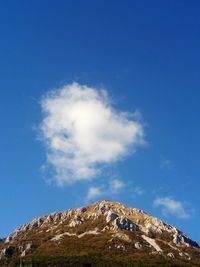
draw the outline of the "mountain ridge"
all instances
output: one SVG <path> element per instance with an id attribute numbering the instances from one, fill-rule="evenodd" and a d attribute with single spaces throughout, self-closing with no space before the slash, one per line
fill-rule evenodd
<path id="1" fill-rule="evenodd" d="M 189 238 L 183 233 L 175 227 L 170 225 L 155 217 L 154 217 L 140 209 L 130 207 L 118 202 L 107 200 L 101 200 L 89 205 L 67 210 L 62 212 L 54 212 L 34 219 L 33 221 L 26 223 L 18 228 L 0 243 L 0 258 L 5 260 L 17 256 L 22 258 L 33 255 L 48 255 L 49 252 L 61 255 L 75 255 L 79 253 L 87 254 L 94 251 L 110 255 L 114 254 L 133 255 L 137 254 L 154 255 L 160 255 L 167 258 L 185 260 L 190 262 L 200 257 L 200 251 L 198 243 Z"/>

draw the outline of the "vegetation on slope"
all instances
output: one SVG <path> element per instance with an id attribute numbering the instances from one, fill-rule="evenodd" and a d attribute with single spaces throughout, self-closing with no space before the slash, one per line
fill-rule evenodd
<path id="1" fill-rule="evenodd" d="M 29 257 L 23 258 L 12 258 L 8 260 L 4 261 L 0 261 L 0 267 L 16 267 L 20 266 L 27 267 L 44 267 L 48 266 L 55 267 L 97 267 L 156 267 L 196 267 L 200 265 L 195 263 L 191 264 L 187 262 L 180 261 L 167 259 L 161 256 L 148 256 L 144 255 L 139 257 L 140 256 L 128 257 L 104 257 L 96 255 L 82 255 L 82 256 L 50 257 L 37 257 L 27 258 Z"/>

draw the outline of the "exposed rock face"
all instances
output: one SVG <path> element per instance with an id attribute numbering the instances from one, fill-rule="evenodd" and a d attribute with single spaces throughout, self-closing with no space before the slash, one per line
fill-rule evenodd
<path id="1" fill-rule="evenodd" d="M 174 229 L 173 242 L 176 244 L 184 244 L 188 246 L 199 247 L 199 245 L 197 244 L 198 243 L 188 238 L 186 235 L 179 231 L 175 228 L 172 229 Z"/>
<path id="2" fill-rule="evenodd" d="M 142 234 L 142 238 L 148 242 L 157 252 L 162 252 L 162 250 L 156 242 L 155 240 L 147 236 L 143 235 Z"/>
<path id="3" fill-rule="evenodd" d="M 80 217 L 82 216 L 77 215 L 79 216 L 75 216 L 69 224 L 70 227 L 77 227 L 75 226 L 79 225 L 83 223 L 83 218 Z"/>
<path id="4" fill-rule="evenodd" d="M 175 258 L 175 257 L 173 253 L 168 253 L 167 256 L 171 258 Z"/>
<path id="5" fill-rule="evenodd" d="M 28 243 L 24 246 L 26 247 L 21 247 L 21 250 L 23 250 L 21 254 L 21 257 L 25 257 L 28 251 L 30 251 L 30 250 L 35 248 L 36 246 L 31 242 Z"/>
<path id="6" fill-rule="evenodd" d="M 106 221 L 107 223 L 116 219 L 118 216 L 117 214 L 112 212 L 113 211 L 108 211 L 106 218 Z"/>
<path id="7" fill-rule="evenodd" d="M 139 249 L 143 246 L 138 242 L 136 242 L 134 246 L 135 246 L 136 249 Z"/>
<path id="8" fill-rule="evenodd" d="M 127 218 L 123 216 L 119 216 L 121 217 L 118 217 L 114 220 L 113 225 L 115 229 L 125 230 L 134 231 L 139 231 L 140 229 L 140 227 L 132 222 L 132 221 Z"/>
<path id="9" fill-rule="evenodd" d="M 9 246 L 5 248 L 1 251 L 0 255 L 0 259 L 6 259 L 12 257 L 13 254 L 16 249 L 14 246 Z"/>
<path id="10" fill-rule="evenodd" d="M 116 249 L 120 251 L 132 253 L 136 252 L 148 251 L 149 254 L 165 254 L 165 247 L 169 247 L 165 255 L 171 258 L 176 257 L 191 258 L 187 252 L 187 248 L 189 254 L 191 249 L 198 249 L 195 253 L 200 255 L 199 247 L 197 243 L 190 239 L 176 228 L 163 222 L 157 218 L 153 217 L 139 209 L 131 208 L 116 202 L 104 200 L 82 208 L 72 209 L 62 212 L 56 212 L 35 219 L 31 222 L 25 224 L 18 228 L 5 239 L 0 242 L 0 258 L 6 258 L 11 257 L 17 251 L 21 253 L 21 257 L 31 254 L 35 247 L 40 248 L 41 245 L 44 248 L 46 244 L 57 247 L 63 243 L 66 239 L 70 242 L 70 238 L 76 240 L 77 244 L 83 240 L 91 241 L 92 246 L 96 245 L 96 240 L 102 241 L 102 249 L 107 250 Z M 93 237 L 95 241 L 92 241 Z M 36 245 L 34 243 L 36 239 Z M 104 240 L 106 240 L 104 245 Z"/>
<path id="11" fill-rule="evenodd" d="M 119 203 L 104 200 L 89 206 L 89 208 L 85 207 L 77 209 L 71 209 L 64 212 L 57 212 L 41 217 L 35 219 L 31 222 L 25 224 L 17 229 L 11 234 L 6 238 L 5 243 L 11 242 L 15 240 L 21 232 L 23 232 L 37 228 L 41 228 L 46 226 L 50 223 L 63 223 L 69 219 L 71 220 L 68 223 L 69 227 L 75 227 L 81 224 L 86 220 L 94 220 L 99 218 L 99 216 L 104 215 L 106 223 L 111 223 L 114 229 L 126 230 L 133 231 L 141 231 L 147 234 L 151 231 L 156 233 L 161 234 L 165 232 L 171 234 L 173 237 L 173 242 L 176 244 L 187 244 L 191 246 L 198 247 L 198 244 L 190 239 L 184 234 L 174 227 L 171 226 L 158 219 L 147 214 L 141 210 L 127 207 Z"/>

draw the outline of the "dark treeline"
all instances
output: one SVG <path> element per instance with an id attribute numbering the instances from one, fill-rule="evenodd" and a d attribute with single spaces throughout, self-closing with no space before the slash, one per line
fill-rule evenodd
<path id="1" fill-rule="evenodd" d="M 95 256 L 70 256 L 66 257 L 48 257 L 26 258 L 13 258 L 8 260 L 4 260 L 0 261 L 0 267 L 59 267 L 116 267 L 173 267 L 191 267 L 200 266 L 199 264 L 192 264 L 185 262 L 174 261 L 166 259 L 162 257 L 145 257 L 147 256 L 141 257 L 136 257 L 114 258 L 106 258 Z"/>

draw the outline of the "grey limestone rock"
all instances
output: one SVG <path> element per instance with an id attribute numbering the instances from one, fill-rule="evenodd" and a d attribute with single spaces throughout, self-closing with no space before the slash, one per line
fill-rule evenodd
<path id="1" fill-rule="evenodd" d="M 136 242 L 134 246 L 135 246 L 136 249 L 139 249 L 143 246 L 138 242 Z"/>
<path id="2" fill-rule="evenodd" d="M 117 217 L 113 222 L 113 225 L 115 229 L 127 230 L 134 231 L 140 231 L 140 230 L 139 226 L 135 224 L 129 219 L 123 216 L 119 216 L 121 217 Z"/>
<path id="3" fill-rule="evenodd" d="M 118 216 L 117 214 L 111 211 L 108 211 L 108 213 L 106 217 L 106 221 L 107 223 L 116 219 Z"/>

